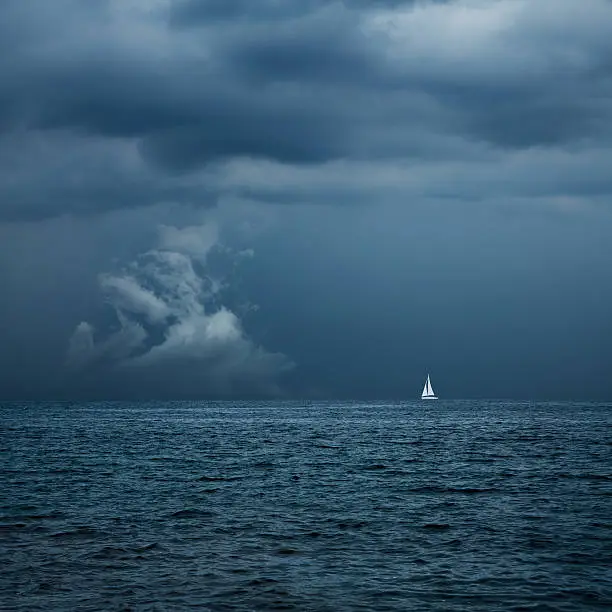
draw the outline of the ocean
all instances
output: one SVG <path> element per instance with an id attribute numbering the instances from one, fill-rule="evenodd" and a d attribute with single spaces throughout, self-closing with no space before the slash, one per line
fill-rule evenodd
<path id="1" fill-rule="evenodd" d="M 0 403 L 2 473 L 0 487 L 0 609 L 4 611 L 162 610 L 449 611 L 573 611 L 612 610 L 612 404 L 442 400 L 433 402 L 233 402 Z"/>

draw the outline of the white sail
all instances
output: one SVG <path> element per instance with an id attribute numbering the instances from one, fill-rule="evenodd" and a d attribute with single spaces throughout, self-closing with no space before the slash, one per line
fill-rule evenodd
<path id="1" fill-rule="evenodd" d="M 430 379 L 429 375 L 428 373 L 427 377 L 423 390 L 421 398 L 424 399 L 437 399 L 433 390 Z"/>
<path id="2" fill-rule="evenodd" d="M 424 386 L 422 394 L 422 397 L 424 397 L 428 395 L 429 394 L 428 383 L 429 379 L 427 379 Z"/>

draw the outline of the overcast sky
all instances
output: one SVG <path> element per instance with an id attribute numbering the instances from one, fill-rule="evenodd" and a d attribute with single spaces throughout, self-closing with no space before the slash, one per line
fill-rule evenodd
<path id="1" fill-rule="evenodd" d="M 0 4 L 0 398 L 159 398 L 270 397 L 414 398 L 429 371 L 436 391 L 445 398 L 612 399 L 612 4 L 611 0 L 4 0 Z"/>

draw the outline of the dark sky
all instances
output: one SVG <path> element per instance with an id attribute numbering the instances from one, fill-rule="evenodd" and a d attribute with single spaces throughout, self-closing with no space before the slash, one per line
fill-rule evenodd
<path id="1" fill-rule="evenodd" d="M 608 0 L 257 0 L 3 0 L 0 4 L 0 398 L 142 398 L 283 397 L 406 398 L 418 396 L 428 371 L 439 396 L 448 398 L 612 399 L 612 3 Z"/>

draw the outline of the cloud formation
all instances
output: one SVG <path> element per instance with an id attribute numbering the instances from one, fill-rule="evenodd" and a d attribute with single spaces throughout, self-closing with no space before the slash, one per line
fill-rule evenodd
<path id="1" fill-rule="evenodd" d="M 94 3 L 5 0 L 0 6 L 0 127 L 0 220 L 24 220 L 170 202 L 212 207 L 220 197 L 238 195 L 288 203 L 308 197 L 308 201 L 336 203 L 367 184 L 386 162 L 418 181 L 420 198 L 436 198 L 441 188 L 459 197 L 495 200 L 501 194 L 477 179 L 482 159 L 491 160 L 519 198 L 533 198 L 533 177 L 526 160 L 535 154 L 548 182 L 539 184 L 544 198 L 554 198 L 563 191 L 557 180 L 559 155 L 593 160 L 596 191 L 609 196 L 612 185 L 597 174 L 609 161 L 612 142 L 612 36 L 612 4 L 606 0 L 542 0 L 465 0 L 437 1 L 289 0 L 256 2 L 205 0 L 102 0 Z M 227 181 L 237 161 L 252 174 L 266 167 L 310 178 L 279 198 L 254 184 Z M 591 176 L 589 172 L 573 186 L 579 198 L 591 197 Z M 338 175 L 334 192 L 324 191 L 328 178 L 339 166 L 349 171 Z M 377 193 L 366 191 L 368 200 L 377 201 Z M 400 190 L 396 198 L 413 196 Z"/>
<path id="2" fill-rule="evenodd" d="M 78 325 L 69 343 L 68 364 L 76 374 L 114 376 L 122 379 L 124 385 L 148 383 L 151 396 L 159 392 L 156 376 L 163 372 L 165 392 L 180 396 L 230 396 L 243 394 L 279 394 L 278 377 L 293 366 L 284 355 L 268 352 L 247 338 L 238 315 L 220 303 L 223 283 L 209 275 L 208 258 L 218 246 L 217 230 L 212 224 L 180 228 L 161 226 L 158 247 L 142 255 L 119 273 L 101 275 L 99 282 L 107 303 L 115 314 L 114 328 L 99 331 L 91 324 L 83 321 Z"/>
<path id="3" fill-rule="evenodd" d="M 0 393 L 21 397 L 139 395 L 176 397 L 275 393 L 288 360 L 259 346 L 288 354 L 301 366 L 289 380 L 296 395 L 309 386 L 369 394 L 410 388 L 409 367 L 421 384 L 423 363 L 448 358 L 446 378 L 455 375 L 462 393 L 470 395 L 472 371 L 485 378 L 504 368 L 510 388 L 524 378 L 525 354 L 533 355 L 530 370 L 548 370 L 553 392 L 555 378 L 573 379 L 579 388 L 607 380 L 610 290 L 607 284 L 612 183 L 612 4 L 607 0 L 100 0 L 2 0 L 0 12 Z M 211 226 L 196 226 L 204 208 L 212 208 L 235 248 L 255 247 L 258 256 L 239 279 L 226 275 L 236 256 L 224 250 Z M 71 332 L 71 379 L 65 382 L 59 364 Z M 244 288 L 262 308 L 244 317 L 239 300 Z M 505 368 L 496 359 L 485 377 L 479 358 L 496 352 L 508 360 Z M 241 235 L 251 212 L 267 232 Z M 99 291 L 108 303 L 101 313 Z"/>

